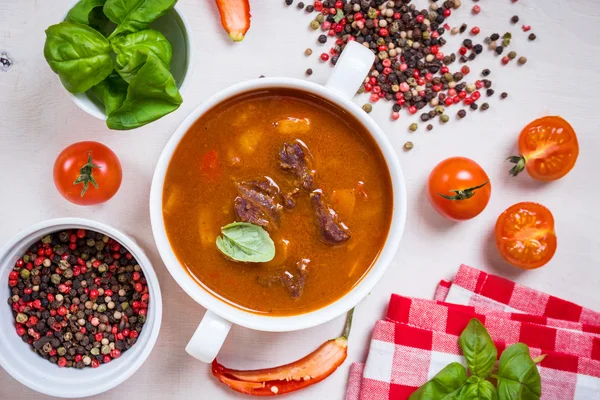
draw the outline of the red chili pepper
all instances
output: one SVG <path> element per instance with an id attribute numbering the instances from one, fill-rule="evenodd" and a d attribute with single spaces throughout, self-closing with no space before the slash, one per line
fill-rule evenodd
<path id="1" fill-rule="evenodd" d="M 250 20 L 251 18 L 249 0 L 215 0 L 220 13 L 222 25 L 228 33 L 230 38 L 234 41 L 242 41 L 246 33 L 250 27 Z"/>
<path id="2" fill-rule="evenodd" d="M 347 355 L 348 338 L 352 322 L 353 309 L 348 312 L 344 332 L 340 337 L 327 341 L 312 353 L 301 359 L 292 363 L 269 369 L 244 371 L 229 369 L 220 364 L 215 360 L 212 365 L 212 372 L 215 377 L 235 391 L 246 394 L 257 396 L 273 396 L 293 392 L 320 382 L 332 374 L 344 361 Z"/>

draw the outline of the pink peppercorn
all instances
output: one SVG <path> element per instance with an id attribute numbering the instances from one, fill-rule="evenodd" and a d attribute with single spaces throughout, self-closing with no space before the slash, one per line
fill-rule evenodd
<path id="1" fill-rule="evenodd" d="M 475 14 L 479 14 L 481 10 L 481 7 L 479 5 L 475 5 L 472 9 L 472 13 Z"/>
<path id="2" fill-rule="evenodd" d="M 372 93 L 370 97 L 370 101 L 376 103 L 374 102 L 378 102 L 380 98 L 378 94 L 374 93 Z"/>
<path id="3" fill-rule="evenodd" d="M 522 28 L 523 31 L 526 32 L 530 30 L 531 28 L 531 26 L 527 25 L 523 25 Z"/>
<path id="4" fill-rule="evenodd" d="M 471 33 L 472 35 L 476 35 L 480 33 L 480 28 L 476 26 L 471 29 Z"/>
<path id="5" fill-rule="evenodd" d="M 461 72 L 465 75 L 469 74 L 470 72 L 470 68 L 466 65 L 461 68 Z"/>
<path id="6" fill-rule="evenodd" d="M 57 365 L 61 368 L 66 366 L 67 362 L 66 358 L 62 357 L 61 356 L 58 360 Z"/>
<path id="7" fill-rule="evenodd" d="M 415 114 L 417 112 L 417 108 L 414 106 L 410 106 L 408 109 L 409 113 L 411 114 Z"/>
<path id="8" fill-rule="evenodd" d="M 329 55 L 327 53 L 323 53 L 320 55 L 320 59 L 325 62 L 329 60 Z"/>
<path id="9" fill-rule="evenodd" d="M 505 56 L 504 56 L 501 61 L 503 62 L 501 63 L 505 65 L 508 64 L 510 60 L 509 57 Z"/>
<path id="10" fill-rule="evenodd" d="M 392 120 L 397 120 L 401 117 L 400 116 L 399 112 L 392 112 L 391 116 Z"/>

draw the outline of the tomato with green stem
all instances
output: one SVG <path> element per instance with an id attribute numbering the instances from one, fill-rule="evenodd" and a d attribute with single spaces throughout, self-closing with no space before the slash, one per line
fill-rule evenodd
<path id="1" fill-rule="evenodd" d="M 60 153 L 55 162 L 53 172 L 54 183 L 60 194 L 69 201 L 78 205 L 92 205 L 105 202 L 114 196 L 120 187 L 122 180 L 122 170 L 121 165 L 115 153 L 106 146 L 97 142 L 87 141 L 76 143 L 67 147 Z"/>
<path id="2" fill-rule="evenodd" d="M 451 220 L 458 221 L 472 219 L 481 213 L 486 207 L 491 196 L 491 184 L 488 176 L 481 166 L 474 161 L 464 157 L 453 157 L 440 162 L 431 172 L 428 180 L 427 189 L 428 197 L 433 207 L 443 216 Z"/>
<path id="3" fill-rule="evenodd" d="M 510 171 L 511 175 L 516 176 L 525 169 L 532 178 L 542 181 L 553 181 L 561 178 L 571 171 L 575 164 L 579 153 L 579 147 L 576 133 L 570 124 L 560 116 L 547 116 L 535 120 L 526 126 L 521 132 L 518 143 L 520 156 L 511 156 L 506 160 L 516 164 Z"/>
<path id="4" fill-rule="evenodd" d="M 554 218 L 550 210 L 540 204 L 528 202 L 514 204 L 500 215 L 495 226 L 495 239 L 497 247 L 502 257 L 511 264 L 522 269 L 535 269 L 547 264 L 553 257 L 557 248 L 557 239 L 554 226 Z"/>

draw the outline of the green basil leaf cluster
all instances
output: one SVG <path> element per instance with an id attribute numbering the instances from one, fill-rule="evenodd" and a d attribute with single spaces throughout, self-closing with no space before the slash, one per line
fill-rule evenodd
<path id="1" fill-rule="evenodd" d="M 541 396 L 541 379 L 535 361 L 531 359 L 528 346 L 522 343 L 517 343 L 507 348 L 501 355 L 497 374 L 492 374 L 497 358 L 497 350 L 489 334 L 481 322 L 474 318 L 469 323 L 459 338 L 459 344 L 464 354 L 470 374 L 467 378 L 467 369 L 461 364 L 456 362 L 447 366 L 410 396 L 410 400 L 539 400 Z M 495 379 L 497 387 L 491 382 L 489 378 Z"/>
<path id="2" fill-rule="evenodd" d="M 149 29 L 150 24 L 173 8 L 177 0 L 81 0 L 69 12 L 65 21 L 50 27 L 46 30 L 45 57 L 52 70 L 57 73 L 66 89 L 72 93 L 91 92 L 104 104 L 108 128 L 121 130 L 134 129 L 156 120 L 176 110 L 183 101 L 169 68 L 172 57 L 172 47 L 164 35 L 156 30 Z"/>
<path id="3" fill-rule="evenodd" d="M 275 255 L 275 246 L 267 231 L 260 226 L 245 222 L 236 222 L 220 228 L 223 236 L 219 236 L 216 241 L 217 248 L 226 256 L 234 261 L 249 262 L 267 262 L 272 260 Z"/>

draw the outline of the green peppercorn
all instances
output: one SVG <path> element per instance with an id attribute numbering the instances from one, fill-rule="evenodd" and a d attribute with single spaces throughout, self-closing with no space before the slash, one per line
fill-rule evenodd
<path id="1" fill-rule="evenodd" d="M 488 109 L 489 109 L 489 104 L 487 103 L 483 103 L 481 106 L 481 110 L 484 111 Z"/>
<path id="2" fill-rule="evenodd" d="M 418 129 L 418 125 L 417 123 L 413 123 L 409 126 L 409 130 L 412 132 L 414 132 Z"/>
<path id="3" fill-rule="evenodd" d="M 364 85 L 365 84 L 361 85 L 357 91 L 357 94 L 361 94 L 365 92 L 365 88 Z"/>
<path id="4" fill-rule="evenodd" d="M 121 304 L 121 308 L 124 312 L 129 306 L 129 303 L 128 302 L 124 302 L 122 303 Z"/>
<path id="5" fill-rule="evenodd" d="M 314 30 L 316 30 L 320 27 L 320 23 L 316 20 L 314 20 L 310 22 L 310 28 Z"/>
<path id="6" fill-rule="evenodd" d="M 16 322 L 19 323 L 23 324 L 27 322 L 28 318 L 28 317 L 26 314 L 22 313 L 18 313 L 16 317 Z"/>
<path id="7" fill-rule="evenodd" d="M 51 235 L 47 235 L 45 236 L 41 239 L 41 242 L 44 244 L 50 244 L 52 240 L 52 236 Z"/>
<path id="8" fill-rule="evenodd" d="M 105 304 L 101 304 L 99 305 L 98 306 L 98 307 L 96 311 L 102 313 L 103 313 L 107 310 L 107 306 Z"/>
<path id="9" fill-rule="evenodd" d="M 511 60 L 515 58 L 516 58 L 517 55 L 516 52 L 512 51 L 508 53 L 509 60 L 510 58 Z"/>
<path id="10" fill-rule="evenodd" d="M 440 117 L 441 122 L 443 123 L 447 123 L 449 120 L 450 119 L 448 115 L 444 114 L 443 113 Z"/>
<path id="11" fill-rule="evenodd" d="M 443 114 L 445 112 L 445 108 L 443 106 L 439 105 L 435 107 L 435 112 L 439 115 Z"/>
<path id="12" fill-rule="evenodd" d="M 403 146 L 406 151 L 408 151 L 414 148 L 414 144 L 412 142 L 408 141 L 403 145 L 405 146 Z"/>
<path id="13" fill-rule="evenodd" d="M 24 268 L 20 271 L 20 275 L 23 280 L 25 280 L 29 279 L 30 275 L 30 271 L 28 269 Z"/>
<path id="14" fill-rule="evenodd" d="M 510 39 L 503 39 L 503 42 L 502 43 L 504 47 L 508 47 L 510 44 Z"/>
<path id="15" fill-rule="evenodd" d="M 100 354 L 100 349 L 97 347 L 95 347 L 91 349 L 90 352 L 92 355 L 96 356 Z"/>
<path id="16" fill-rule="evenodd" d="M 503 39 L 510 39 L 508 40 L 512 39 L 512 34 L 510 32 L 506 32 L 503 36 Z"/>
<path id="17" fill-rule="evenodd" d="M 367 103 L 362 106 L 362 108 L 366 113 L 370 113 L 372 110 L 372 105 Z"/>
<path id="18" fill-rule="evenodd" d="M 317 22 L 322 23 L 324 20 L 324 15 L 320 13 L 318 14 L 317 15 L 315 19 Z"/>

